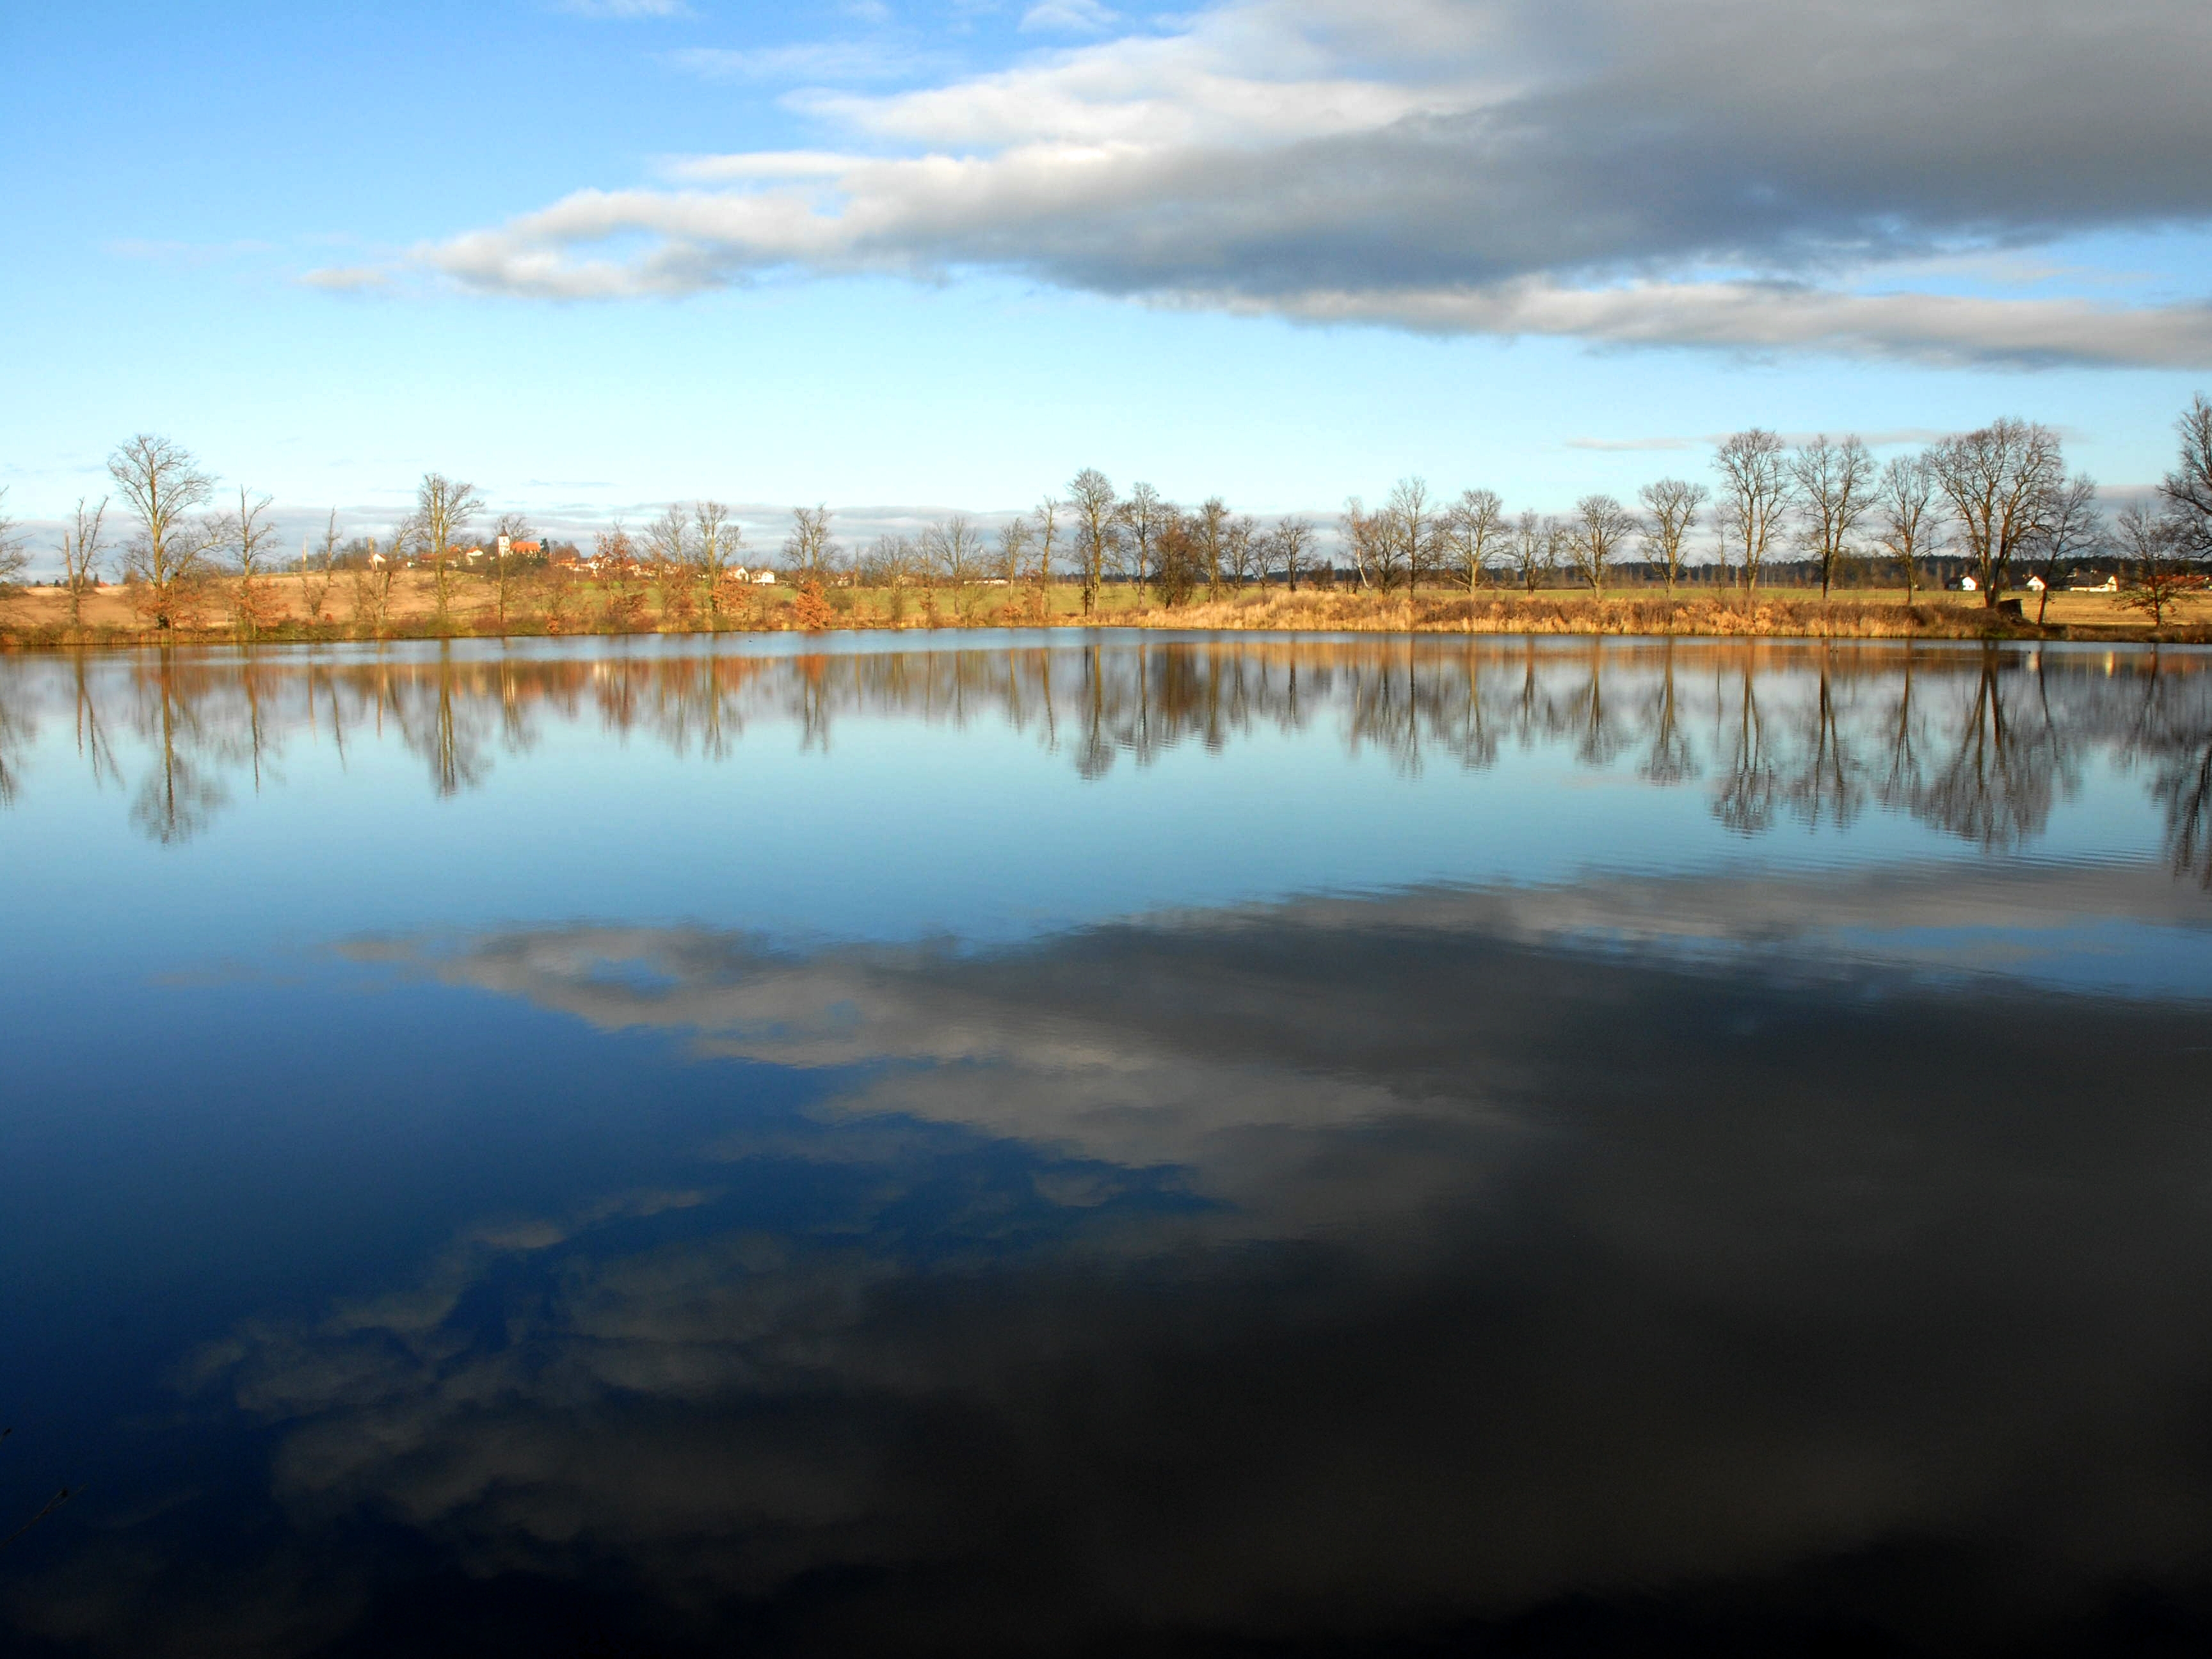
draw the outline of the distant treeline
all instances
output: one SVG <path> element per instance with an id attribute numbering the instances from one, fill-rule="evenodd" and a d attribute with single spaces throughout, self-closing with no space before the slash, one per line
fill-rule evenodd
<path id="1" fill-rule="evenodd" d="M 1086 617 L 1110 583 L 1170 607 L 1255 585 L 1352 586 L 1376 592 L 1511 586 L 1532 592 L 1566 579 L 1601 593 L 1609 586 L 1904 586 L 1972 582 L 1989 605 L 2031 577 L 2045 593 L 2090 570 L 2123 576 L 2158 617 L 2212 552 L 2212 400 L 2199 393 L 2178 422 L 2179 457 L 2156 491 L 2109 514 L 2091 477 L 2068 471 L 2059 435 L 2049 427 L 2007 417 L 1879 464 L 1860 438 L 1820 436 L 1794 445 L 1761 427 L 1734 434 L 1714 448 L 1708 481 L 1666 477 L 1642 486 L 1632 507 L 1609 493 L 1586 494 L 1565 514 L 1511 510 L 1496 489 L 1470 487 L 1448 497 L 1419 477 L 1402 478 L 1377 507 L 1352 496 L 1331 522 L 1236 513 L 1218 496 L 1185 507 L 1141 481 L 1123 493 L 1098 469 L 1085 469 L 1030 511 L 986 520 L 953 512 L 915 534 L 884 534 L 858 546 L 841 541 L 827 505 L 797 507 L 776 550 L 750 550 L 730 507 L 711 500 L 673 503 L 638 531 L 617 521 L 585 547 L 540 536 L 520 512 L 492 519 L 480 490 L 434 472 L 422 478 L 412 509 L 382 535 L 340 540 L 335 514 L 295 561 L 279 547 L 270 498 L 243 489 L 216 503 L 215 481 L 190 453 L 166 438 L 141 434 L 109 457 L 115 497 L 79 503 L 55 546 L 75 627 L 85 597 L 109 574 L 121 574 L 147 627 L 176 628 L 214 588 L 246 638 L 282 611 L 266 582 L 295 568 L 315 602 L 340 573 L 350 577 L 356 619 L 376 622 L 399 569 L 427 569 L 441 617 L 461 580 L 488 583 L 498 625 L 506 625 L 511 584 L 550 574 L 653 584 L 665 617 L 715 623 L 740 586 L 775 576 L 812 592 L 858 586 L 892 591 L 1077 586 Z M 20 579 L 30 559 L 21 537 L 0 516 L 0 586 Z M 111 508 L 125 521 L 112 545 Z"/>

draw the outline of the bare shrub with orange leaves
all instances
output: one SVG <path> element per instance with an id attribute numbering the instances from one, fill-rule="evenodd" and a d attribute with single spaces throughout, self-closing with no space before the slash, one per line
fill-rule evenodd
<path id="1" fill-rule="evenodd" d="M 201 580 L 181 577 L 165 583 L 141 580 L 126 583 L 125 599 L 143 629 L 196 630 L 204 623 L 207 596 Z"/>
<path id="2" fill-rule="evenodd" d="M 714 599 L 712 623 L 718 627 L 726 622 L 741 629 L 753 626 L 757 620 L 759 590 L 746 574 L 726 569 L 714 576 L 713 588 Z"/>
<path id="3" fill-rule="evenodd" d="M 792 622 L 794 626 L 810 632 L 823 631 L 832 626 L 836 619 L 836 612 L 825 596 L 818 580 L 810 579 L 802 585 L 791 606 Z"/>
<path id="4" fill-rule="evenodd" d="M 256 574 L 246 574 L 233 579 L 227 597 L 233 619 L 242 638 L 251 639 L 285 621 L 288 610 L 276 584 Z"/>

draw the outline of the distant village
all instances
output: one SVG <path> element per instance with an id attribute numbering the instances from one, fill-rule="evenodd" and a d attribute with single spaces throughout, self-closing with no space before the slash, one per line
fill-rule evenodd
<path id="1" fill-rule="evenodd" d="M 546 568 L 580 578 L 600 578 L 617 574 L 643 577 L 654 574 L 652 560 L 639 556 L 634 548 L 586 554 L 574 543 L 500 536 L 490 547 L 480 543 L 447 548 L 442 554 L 420 550 L 399 557 L 398 567 L 404 569 L 428 568 L 442 562 L 472 571 L 486 568 L 486 562 L 496 558 L 513 562 L 516 568 Z M 337 569 L 385 569 L 392 559 L 370 538 L 360 538 L 343 544 L 331 560 L 331 568 Z M 728 580 L 771 586 L 779 580 L 778 572 L 771 567 L 733 565 L 722 574 Z"/>

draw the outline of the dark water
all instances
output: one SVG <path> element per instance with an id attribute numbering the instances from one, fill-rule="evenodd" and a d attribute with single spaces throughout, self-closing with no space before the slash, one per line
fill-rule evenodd
<path id="1" fill-rule="evenodd" d="M 659 643 L 0 659 L 0 1533 L 69 1484 L 79 1494 L 0 1552 L 0 1647 L 34 1655 L 2203 1652 L 2212 1638 L 2212 671 L 2205 653 L 1565 642 L 1082 640 L 1059 634 L 992 649 Z"/>

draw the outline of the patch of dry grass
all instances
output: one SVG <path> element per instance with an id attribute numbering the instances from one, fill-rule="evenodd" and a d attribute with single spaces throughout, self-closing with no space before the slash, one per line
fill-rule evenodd
<path id="1" fill-rule="evenodd" d="M 1674 595 L 1486 592 L 1476 596 L 1407 595 L 1270 589 L 1173 609 L 1157 607 L 1122 620 L 1136 625 L 1174 629 L 1361 632 L 1371 631 L 1893 639 L 2070 636 L 2212 641 L 2212 629 L 2201 620 L 2176 623 L 2156 633 L 2114 605 L 2093 618 L 2071 606 L 2063 623 L 2055 605 L 2049 628 L 2038 629 L 2031 619 L 2005 616 L 1942 595 L 1926 595 L 1909 605 L 1900 595 L 1838 596 L 1831 599 L 1753 592 L 1692 592 Z"/>
<path id="2" fill-rule="evenodd" d="M 830 629 L 1066 627 L 1085 623 L 1179 629 L 1908 639 L 2030 637 L 2212 642 L 2212 600 L 2195 596 L 2163 630 L 2108 594 L 2053 595 L 2046 629 L 2035 627 L 2032 598 L 2022 618 L 1997 616 L 1968 594 L 1851 591 L 1825 600 L 1801 591 L 1685 591 L 1671 597 L 1644 588 L 1601 596 L 1559 590 L 1379 595 L 1346 589 L 1254 589 L 1170 609 L 1116 584 L 1100 593 L 1097 611 L 1086 620 L 1073 585 L 1056 585 L 1041 617 L 1033 590 L 995 588 L 939 592 L 836 590 L 808 617 Z M 703 631 L 707 620 L 697 609 L 669 606 L 634 582 L 617 594 L 588 582 L 518 582 L 511 595 L 507 628 L 499 628 L 488 585 L 463 580 L 445 615 L 437 614 L 428 580 L 412 572 L 396 582 L 387 609 L 372 623 L 356 611 L 345 579 L 331 583 L 318 617 L 308 617 L 297 576 L 270 579 L 271 611 L 263 637 L 275 641 Z M 82 628 L 70 629 L 65 594 L 34 587 L 0 605 L 0 644 L 21 647 L 224 641 L 238 635 L 212 594 L 196 627 L 149 631 L 123 589 L 107 588 L 88 599 Z M 756 589 L 715 623 L 720 632 L 788 631 L 799 623 L 788 587 Z"/>

